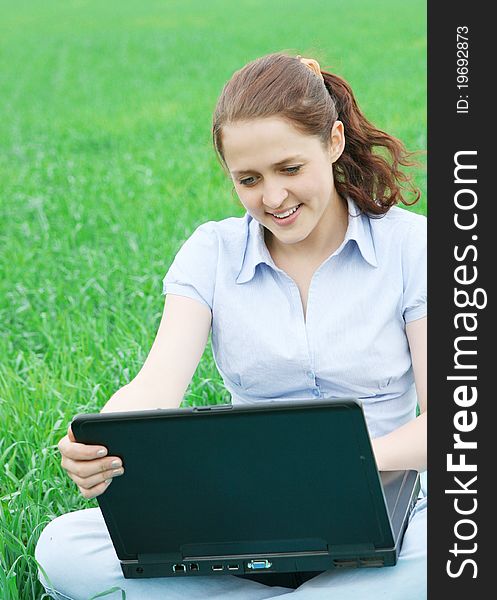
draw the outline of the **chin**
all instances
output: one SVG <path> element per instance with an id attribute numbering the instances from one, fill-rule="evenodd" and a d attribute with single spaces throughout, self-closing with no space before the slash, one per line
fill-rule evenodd
<path id="1" fill-rule="evenodd" d="M 282 237 L 277 235 L 273 233 L 274 237 L 281 243 L 287 245 L 292 245 L 297 244 L 305 240 L 308 236 L 307 234 L 305 235 L 291 235 Z"/>

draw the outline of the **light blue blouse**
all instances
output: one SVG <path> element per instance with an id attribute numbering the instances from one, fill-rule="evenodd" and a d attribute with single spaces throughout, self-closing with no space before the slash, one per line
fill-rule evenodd
<path id="1" fill-rule="evenodd" d="M 305 321 L 298 287 L 289 276 L 275 265 L 265 245 L 262 225 L 247 214 L 241 218 L 229 218 L 199 226 L 178 252 L 163 281 L 163 293 L 186 296 L 208 305 L 212 312 L 212 346 L 214 359 L 234 403 L 296 399 L 339 398 L 353 397 L 361 400 L 371 436 L 384 435 L 415 417 L 417 402 L 410 355 L 405 330 L 406 323 L 426 316 L 426 218 L 398 207 L 392 207 L 382 218 L 371 218 L 360 212 L 354 202 L 348 199 L 349 219 L 344 242 L 315 271 L 310 285 Z"/>

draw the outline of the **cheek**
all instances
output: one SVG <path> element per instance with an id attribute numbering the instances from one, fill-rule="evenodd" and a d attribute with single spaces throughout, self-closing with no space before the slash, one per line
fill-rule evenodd
<path id="1" fill-rule="evenodd" d="M 261 205 L 258 199 L 258 195 L 246 189 L 242 189 L 238 188 L 235 188 L 236 192 L 241 203 L 248 211 L 255 209 Z"/>
<path id="2" fill-rule="evenodd" d="M 314 191 L 316 196 L 327 199 L 329 198 L 334 186 L 334 181 L 333 176 L 331 170 L 324 174 L 322 173 L 318 176 L 317 176 L 313 182 Z"/>
<path id="3" fill-rule="evenodd" d="M 308 181 L 302 183 L 299 187 L 298 194 L 308 198 L 311 200 L 320 200 L 324 198 L 328 198 L 332 189 L 332 182 L 328 179 L 326 179 L 321 176 L 317 176 L 316 178 L 307 180 Z"/>

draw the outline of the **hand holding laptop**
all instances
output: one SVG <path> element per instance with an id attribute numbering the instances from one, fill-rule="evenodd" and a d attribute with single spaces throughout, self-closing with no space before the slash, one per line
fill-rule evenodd
<path id="1" fill-rule="evenodd" d="M 58 446 L 62 456 L 61 464 L 71 478 L 77 485 L 82 495 L 87 499 L 94 498 L 102 494 L 108 487 L 114 477 L 122 475 L 124 471 L 122 461 L 119 457 L 107 456 L 107 449 L 103 446 L 77 443 L 69 424 L 67 435 L 60 440 Z"/>

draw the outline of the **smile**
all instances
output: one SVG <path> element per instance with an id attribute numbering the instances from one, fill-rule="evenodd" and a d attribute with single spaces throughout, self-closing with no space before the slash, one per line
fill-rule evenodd
<path id="1" fill-rule="evenodd" d="M 272 218 L 274 222 L 278 223 L 278 225 L 288 225 L 294 222 L 300 213 L 300 209 L 303 204 L 300 204 L 288 210 L 287 211 L 275 214 L 276 213 L 270 213 Z"/>
<path id="2" fill-rule="evenodd" d="M 295 212 L 298 209 L 300 205 L 290 209 L 283 213 L 273 213 L 273 217 L 274 216 L 277 218 L 285 218 L 289 216 Z"/>

